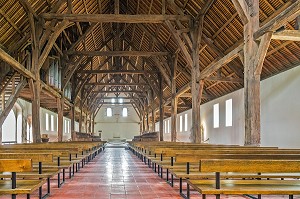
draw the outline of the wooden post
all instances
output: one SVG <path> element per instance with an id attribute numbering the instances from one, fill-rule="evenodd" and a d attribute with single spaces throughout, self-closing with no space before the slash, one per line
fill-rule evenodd
<path id="1" fill-rule="evenodd" d="M 32 83 L 33 87 L 33 91 L 32 110 L 32 131 L 33 143 L 37 143 L 41 142 L 40 127 L 40 96 L 41 88 L 40 81 L 36 81 Z M 35 75 L 39 77 L 39 73 Z"/>
<path id="2" fill-rule="evenodd" d="M 82 111 L 83 107 L 83 101 L 82 103 L 83 99 L 83 89 L 82 87 L 81 93 L 80 108 L 79 124 L 79 133 L 82 133 L 82 123 L 83 117 L 82 119 L 83 115 L 83 109 Z"/>
<path id="3" fill-rule="evenodd" d="M 64 103 L 64 99 L 62 98 L 57 98 L 57 104 L 58 120 L 58 127 L 57 131 L 58 135 L 58 142 L 62 142 L 63 136 L 63 115 Z"/>
<path id="4" fill-rule="evenodd" d="M 3 138 L 2 133 L 2 124 L 0 127 L 0 145 L 2 145 L 2 136 Z"/>
<path id="5" fill-rule="evenodd" d="M 159 74 L 159 90 L 160 94 L 159 99 L 159 125 L 160 141 L 163 141 L 164 140 L 163 135 L 163 118 L 164 120 L 163 115 L 164 115 L 163 104 L 163 82 L 161 74 Z"/>
<path id="6" fill-rule="evenodd" d="M 264 59 L 272 36 L 272 32 L 268 32 L 263 35 L 259 44 L 256 40 L 255 42 L 254 34 L 259 28 L 259 3 L 260 2 L 256 1 L 245 10 L 240 9 L 239 12 L 243 12 L 248 19 L 244 21 L 247 22 L 244 26 L 244 91 L 244 97 L 245 119 L 245 145 L 259 146 L 261 142 L 260 131 L 261 127 L 260 122 L 260 77 Z"/>
<path id="7" fill-rule="evenodd" d="M 72 106 L 71 107 L 71 137 L 72 141 L 75 141 L 76 139 L 75 124 L 75 109 L 74 105 Z"/>
<path id="8" fill-rule="evenodd" d="M 176 126 L 177 114 L 177 105 L 178 101 L 176 95 L 177 90 L 176 89 L 176 73 L 177 67 L 178 53 L 176 53 L 174 57 L 173 63 L 170 65 L 172 65 L 171 78 L 172 78 L 171 81 L 172 85 L 171 88 L 172 92 L 171 105 L 171 140 L 172 142 L 176 142 L 177 138 Z"/>
<path id="9" fill-rule="evenodd" d="M 193 62 L 191 76 L 192 81 L 191 82 L 192 104 L 192 125 L 191 136 L 192 140 L 190 140 L 194 143 L 199 143 L 201 142 L 200 121 L 200 108 L 201 98 L 200 87 L 200 83 L 198 79 L 200 76 L 199 54 L 199 48 L 201 40 L 203 24 L 203 22 L 204 14 L 199 20 L 195 21 L 194 20 L 194 25 L 191 29 L 192 41 L 192 60 Z"/>

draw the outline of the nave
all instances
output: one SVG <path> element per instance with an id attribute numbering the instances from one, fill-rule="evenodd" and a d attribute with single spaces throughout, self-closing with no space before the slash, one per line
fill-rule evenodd
<path id="1" fill-rule="evenodd" d="M 65 184 L 61 188 L 57 188 L 55 183 L 51 183 L 51 195 L 47 198 L 52 199 L 126 199 L 175 199 L 181 199 L 179 192 L 178 180 L 175 184 L 173 188 L 163 179 L 162 179 L 150 168 L 130 151 L 123 148 L 106 148 L 90 162 L 85 165 L 73 178 L 67 179 Z M 242 196 L 231 196 L 221 196 L 222 199 L 234 198 L 235 199 L 244 199 L 250 197 Z M 192 191 L 191 194 L 191 199 L 198 199 L 202 198 L 200 194 Z M 288 196 L 263 196 L 264 199 L 288 198 Z M 38 199 L 38 190 L 30 196 L 33 199 Z M 12 196 L 0 196 L 1 199 L 10 199 Z M 20 199 L 26 198 L 26 195 L 18 195 L 17 198 Z M 207 199 L 215 198 L 215 196 L 206 196 Z M 56 179 L 52 179 L 51 181 L 56 181 Z M 294 198 L 298 199 L 299 197 L 295 196 Z"/>

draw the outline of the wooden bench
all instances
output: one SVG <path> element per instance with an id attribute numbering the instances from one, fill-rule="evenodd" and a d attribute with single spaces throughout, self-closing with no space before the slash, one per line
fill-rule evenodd
<path id="1" fill-rule="evenodd" d="M 36 180 L 17 180 L 17 173 L 20 172 L 28 172 L 32 171 L 32 163 L 31 159 L 1 159 L 0 164 L 0 172 L 11 172 L 11 179 L 9 180 L 0 180 L 0 195 L 8 194 L 12 194 L 12 199 L 15 199 L 17 194 L 27 194 L 27 198 L 29 199 L 31 193 L 41 187 L 42 187 L 42 185 L 46 183 L 46 180 L 42 179 Z M 41 194 L 38 198 L 42 198 Z"/>
<path id="2" fill-rule="evenodd" d="M 300 160 L 267 160 L 245 159 L 235 159 L 237 160 L 229 159 L 204 159 L 200 161 L 199 172 L 214 172 L 216 177 L 212 180 L 187 180 L 188 185 L 187 188 L 187 199 L 190 195 L 190 186 L 202 194 L 203 198 L 210 194 L 216 195 L 216 198 L 219 199 L 221 194 L 230 195 L 240 195 L 244 194 L 251 195 L 258 195 L 258 198 L 261 198 L 261 195 L 289 195 L 289 198 L 292 199 L 294 195 L 300 194 L 300 180 L 229 180 L 221 179 L 222 172 L 252 173 L 279 173 L 299 173 L 300 169 Z"/>
<path id="3" fill-rule="evenodd" d="M 50 171 L 43 171 L 43 163 L 48 163 L 53 162 L 53 154 L 51 153 L 0 153 L 0 162 L 2 158 L 3 159 L 31 159 L 33 163 L 35 163 L 34 162 L 38 164 L 38 168 L 36 169 L 33 167 L 32 171 L 19 173 L 16 178 L 31 179 L 46 179 L 47 181 L 47 192 L 44 196 L 50 195 L 50 179 L 54 176 L 59 173 L 59 169 L 54 170 Z M 11 176 L 10 174 L 4 173 L 0 173 L 0 178 L 10 178 Z M 39 195 L 42 195 L 42 188 L 40 187 L 39 191 Z"/>

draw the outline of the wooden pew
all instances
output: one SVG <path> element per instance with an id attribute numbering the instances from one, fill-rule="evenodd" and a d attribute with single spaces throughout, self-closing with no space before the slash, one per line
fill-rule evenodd
<path id="1" fill-rule="evenodd" d="M 199 172 L 214 172 L 216 177 L 212 180 L 187 180 L 188 185 L 187 190 L 187 198 L 189 198 L 190 192 L 189 186 L 191 186 L 205 197 L 207 195 L 214 194 L 219 199 L 221 194 L 232 195 L 240 195 L 244 194 L 251 195 L 257 195 L 260 199 L 262 194 L 267 195 L 289 195 L 289 199 L 292 199 L 294 195 L 300 194 L 300 184 L 299 180 L 226 180 L 221 178 L 222 174 L 220 174 L 226 172 L 249 173 L 299 173 L 300 169 L 300 160 L 267 160 L 245 159 L 235 159 L 237 160 L 229 159 L 204 159 L 200 161 Z"/>
<path id="2" fill-rule="evenodd" d="M 33 167 L 32 171 L 28 172 L 23 172 L 17 175 L 17 178 L 32 179 L 39 179 L 43 178 L 47 180 L 47 194 L 44 195 L 46 196 L 50 195 L 50 179 L 54 176 L 59 173 L 59 169 L 58 168 L 53 170 L 44 170 L 43 165 L 49 163 L 53 162 L 53 154 L 51 153 L 39 153 L 35 152 L 37 153 L 0 153 L 0 162 L 2 158 L 3 159 L 31 159 L 33 163 L 35 163 L 39 165 L 36 169 Z M 4 173 L 0 173 L 0 178 L 10 178 L 10 174 Z M 42 188 L 40 187 L 39 191 L 39 195 L 42 196 Z"/>
<path id="3" fill-rule="evenodd" d="M 184 196 L 182 192 L 182 179 L 211 179 L 214 175 L 211 173 L 199 172 L 199 166 L 201 166 L 201 160 L 206 159 L 243 159 L 248 160 L 246 159 L 267 160 L 300 160 L 300 154 L 255 154 L 254 152 L 250 154 L 201 154 L 203 155 L 195 154 L 176 154 L 176 162 L 186 164 L 184 169 L 182 166 L 178 167 L 168 167 L 171 174 L 178 178 L 179 178 L 180 194 Z M 238 179 L 247 178 L 281 178 L 279 179 L 288 178 L 299 178 L 300 176 L 299 174 L 283 174 L 277 175 L 279 174 L 269 173 L 259 174 L 259 171 L 254 173 L 237 173 L 223 174 L 222 177 L 227 178 L 240 178 Z M 172 178 L 172 182 L 173 184 L 173 176 Z M 185 172 L 182 171 L 185 170 Z"/>
<path id="4" fill-rule="evenodd" d="M 17 194 L 27 194 L 27 198 L 29 199 L 31 193 L 39 188 L 44 184 L 46 183 L 46 180 L 42 179 L 36 180 L 17 180 L 16 174 L 19 172 L 28 172 L 32 171 L 32 163 L 31 159 L 1 159 L 0 164 L 0 172 L 12 172 L 10 180 L 0 180 L 0 195 L 8 194 L 12 194 L 12 199 L 15 199 Z M 41 194 L 39 197 L 41 198 Z"/>

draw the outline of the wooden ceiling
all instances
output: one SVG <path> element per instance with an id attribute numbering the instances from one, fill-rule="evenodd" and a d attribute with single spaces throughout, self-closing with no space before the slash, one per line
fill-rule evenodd
<path id="1" fill-rule="evenodd" d="M 191 108 L 190 82 L 191 78 L 191 61 L 186 57 L 191 56 L 192 45 L 191 41 L 190 28 L 191 19 L 195 18 L 205 10 L 202 39 L 199 51 L 200 55 L 200 74 L 206 74 L 211 66 L 227 54 L 243 44 L 243 24 L 232 2 L 227 0 L 119 0 L 10 0 L 8 1 L 0 1 L 0 40 L 1 48 L 18 60 L 24 55 L 24 51 L 31 46 L 29 13 L 33 13 L 43 23 L 43 31 L 56 31 L 61 30 L 50 52 L 50 56 L 58 56 L 63 60 L 62 69 L 64 71 L 63 82 L 71 81 L 76 95 L 75 104 L 79 105 L 81 99 L 85 99 L 87 109 L 96 110 L 102 99 L 108 93 L 124 93 L 129 97 L 142 99 L 138 102 L 132 99 L 134 106 L 143 103 L 148 95 L 148 90 L 152 90 L 155 98 L 155 106 L 158 107 L 159 84 L 158 80 L 161 73 L 163 77 L 163 95 L 166 107 L 170 102 L 171 94 L 171 71 L 174 60 L 177 56 L 176 87 L 179 98 L 178 103 L 178 112 Z M 283 40 L 280 36 L 280 31 L 291 30 L 298 30 L 299 19 L 290 21 L 273 35 L 263 66 L 261 78 L 264 79 L 299 65 L 300 59 L 300 41 Z M 242 53 L 239 53 L 212 73 L 205 76 L 202 104 L 239 89 L 243 87 L 244 69 L 241 59 Z M 260 12 L 260 26 L 264 25 L 277 16 L 294 2 L 286 0 L 259 0 Z M 47 108 L 55 107 L 55 97 L 49 98 L 52 103 L 44 101 L 43 106 Z M 30 100 L 30 92 L 25 90 L 22 97 Z M 134 15 L 138 17 L 123 17 L 126 15 Z M 142 19 L 141 15 L 148 16 Z M 45 71 L 48 67 L 42 66 Z M 179 37 L 183 43 L 178 42 Z M 170 115 L 167 110 L 166 116 Z M 40 38 L 46 40 L 50 38 Z"/>

